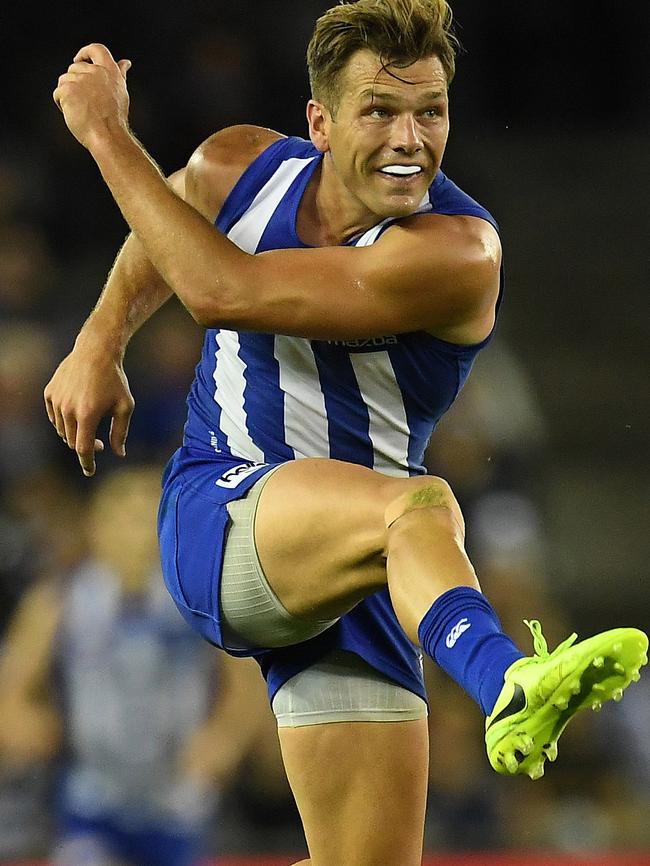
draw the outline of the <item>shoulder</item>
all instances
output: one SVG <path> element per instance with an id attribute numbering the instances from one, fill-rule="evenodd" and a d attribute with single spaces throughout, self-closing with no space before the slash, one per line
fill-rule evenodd
<path id="1" fill-rule="evenodd" d="M 407 234 L 427 240 L 436 239 L 443 239 L 455 246 L 475 245 L 482 246 L 487 243 L 500 253 L 501 247 L 498 233 L 492 224 L 486 219 L 479 216 L 460 214 L 445 214 L 424 212 L 400 219 L 393 224 L 389 229 L 401 228 Z"/>
<path id="2" fill-rule="evenodd" d="M 438 304 L 443 300 L 450 310 L 446 325 L 434 332 L 436 336 L 458 343 L 475 343 L 483 339 L 493 328 L 497 300 L 499 295 L 502 252 L 498 233 L 488 220 L 475 216 L 430 214 L 424 213 L 399 220 L 388 228 L 376 244 L 380 259 L 390 258 L 401 262 L 403 268 L 417 274 L 418 278 L 414 283 L 438 296 Z"/>
<path id="3" fill-rule="evenodd" d="M 185 171 L 185 199 L 210 220 L 215 218 L 232 189 L 252 162 L 272 144 L 285 136 L 266 128 L 249 125 L 239 125 L 226 128 L 212 135 L 201 144 L 192 155 Z"/>
<path id="4" fill-rule="evenodd" d="M 451 268 L 460 273 L 467 269 L 482 272 L 487 277 L 500 273 L 502 251 L 499 235 L 491 223 L 481 217 L 462 215 L 447 215 L 422 213 L 398 220 L 387 229 L 377 243 L 378 249 L 385 251 L 390 248 L 418 257 L 430 255 L 435 251 L 436 258 L 446 260 Z"/>

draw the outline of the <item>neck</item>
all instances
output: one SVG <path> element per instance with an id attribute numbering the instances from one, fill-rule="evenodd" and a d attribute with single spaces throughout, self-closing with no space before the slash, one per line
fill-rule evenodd
<path id="1" fill-rule="evenodd" d="M 303 241 L 313 246 L 332 246 L 341 245 L 371 228 L 383 219 L 379 216 L 371 212 L 359 201 L 353 197 L 340 179 L 329 155 L 325 154 L 318 169 L 314 173 L 305 191 L 298 215 L 298 232 Z"/>

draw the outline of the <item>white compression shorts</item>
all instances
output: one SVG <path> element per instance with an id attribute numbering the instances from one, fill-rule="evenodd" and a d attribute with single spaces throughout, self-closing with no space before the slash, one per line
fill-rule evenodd
<path id="1" fill-rule="evenodd" d="M 382 722 L 403 721 L 426 718 L 428 705 L 419 696 L 404 688 L 373 668 L 354 653 L 336 650 L 288 680 L 276 693 L 272 705 L 279 727 L 290 727 L 348 721 L 371 721 Z M 228 503 L 227 507 L 231 518 L 224 553 L 221 584 L 221 608 L 223 629 L 227 644 L 232 647 L 278 647 L 294 644 L 316 636 L 334 624 L 337 620 L 308 620 L 294 616 L 287 611 L 271 588 L 261 566 L 254 539 L 254 523 L 260 492 L 274 469 L 256 482 L 245 497 Z"/>

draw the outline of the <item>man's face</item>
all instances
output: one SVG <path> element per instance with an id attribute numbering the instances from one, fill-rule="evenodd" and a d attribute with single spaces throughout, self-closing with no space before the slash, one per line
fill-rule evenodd
<path id="1" fill-rule="evenodd" d="M 317 143 L 321 150 L 328 151 L 335 171 L 345 187 L 367 210 L 381 218 L 410 215 L 416 211 L 440 167 L 449 131 L 446 75 L 438 58 L 434 56 L 415 62 L 409 67 L 384 70 L 378 57 L 369 50 L 360 50 L 351 57 L 342 73 L 339 104 L 334 117 L 323 107 L 322 137 Z"/>

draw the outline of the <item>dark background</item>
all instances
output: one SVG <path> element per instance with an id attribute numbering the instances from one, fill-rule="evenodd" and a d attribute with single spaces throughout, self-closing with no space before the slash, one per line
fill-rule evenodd
<path id="1" fill-rule="evenodd" d="M 497 339 L 477 366 L 479 398 L 433 437 L 429 465 L 449 476 L 472 514 L 478 483 L 489 467 L 488 490 L 516 492 L 534 509 L 543 551 L 543 579 L 568 620 L 584 633 L 606 625 L 650 626 L 648 572 L 650 507 L 648 317 L 650 210 L 649 84 L 650 4 L 631 0 L 537 4 L 511 0 L 495 3 L 458 0 L 453 4 L 463 51 L 451 92 L 452 132 L 443 168 L 463 188 L 492 211 L 501 225 L 506 263 L 506 292 Z M 51 99 L 51 91 L 80 46 L 91 41 L 105 42 L 117 58 L 128 57 L 133 129 L 166 173 L 183 166 L 200 140 L 231 123 L 254 123 L 305 136 L 304 106 L 309 96 L 304 53 L 316 17 L 331 4 L 314 0 L 158 3 L 142 0 L 136 3 L 3 3 L 0 10 L 0 324 L 26 329 L 46 349 L 40 365 L 0 403 L 0 495 L 11 490 L 20 471 L 53 466 L 65 471 L 70 485 L 81 484 L 75 464 L 46 425 L 40 391 L 92 306 L 126 228 L 89 155 L 72 139 Z M 152 324 L 136 340 L 126 363 L 138 404 L 131 437 L 132 459 L 164 459 L 176 444 L 199 336 L 185 319 L 173 319 L 174 334 Z M 26 401 L 21 423 L 2 431 L 12 400 Z M 8 582 L 2 594 L 5 617 L 20 594 L 21 582 Z M 518 397 L 505 386 L 504 357 L 523 390 Z M 650 714 L 648 699 L 634 722 L 647 733 Z M 462 465 L 470 452 L 477 467 L 468 481 Z M 469 542 L 480 549 L 480 534 L 469 520 Z M 490 418 L 494 436 L 481 438 L 485 419 Z M 166 340 L 167 354 L 156 354 L 157 338 Z M 514 602 L 526 614 L 525 597 Z"/>
<path id="2" fill-rule="evenodd" d="M 458 1 L 453 5 L 464 50 L 452 90 L 452 132 L 444 168 L 458 183 L 492 210 L 502 226 L 508 287 L 499 331 L 525 365 L 549 428 L 543 486 L 557 574 L 562 586 L 585 586 L 591 605 L 608 604 L 607 590 L 619 585 L 625 598 L 646 606 L 648 446 L 648 237 L 650 229 L 648 139 L 650 6 L 644 2 L 571 2 L 552 5 Z M 47 292 L 35 293 L 33 314 L 57 320 L 62 348 L 84 318 L 126 229 L 91 160 L 71 138 L 51 101 L 50 91 L 81 43 L 103 40 L 117 56 L 131 58 L 132 127 L 167 173 L 184 164 L 200 140 L 225 124 L 250 121 L 295 134 L 305 134 L 304 105 L 309 95 L 303 55 L 315 17 L 330 4 L 319 2 L 281 3 L 246 0 L 231 4 L 193 0 L 173 5 L 142 0 L 136 4 L 3 4 L 0 14 L 3 166 L 20 174 L 21 187 L 11 206 L 16 217 L 35 221 L 59 275 Z"/>

